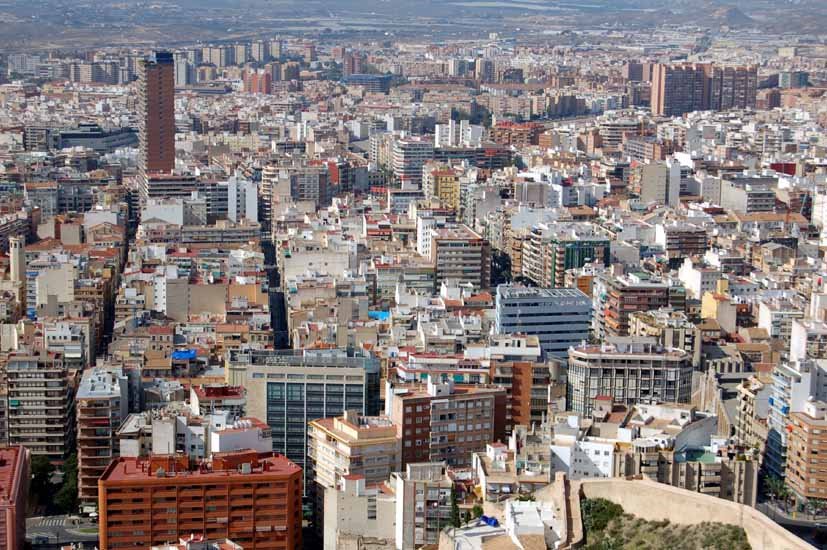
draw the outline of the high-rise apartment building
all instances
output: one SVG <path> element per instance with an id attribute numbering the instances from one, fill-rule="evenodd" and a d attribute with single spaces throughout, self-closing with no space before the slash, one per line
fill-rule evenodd
<path id="1" fill-rule="evenodd" d="M 24 445 L 35 455 L 41 455 L 55 461 L 61 461 L 74 450 L 75 434 L 74 384 L 60 354 L 43 352 L 39 354 L 17 352 L 10 354 L 6 368 L 8 391 L 8 417 L 9 445 Z"/>
<path id="2" fill-rule="evenodd" d="M 602 278 L 598 280 L 598 286 L 604 291 L 599 293 L 600 299 L 596 305 L 597 313 L 597 333 L 609 336 L 625 336 L 630 334 L 630 317 L 633 312 L 656 310 L 670 305 L 670 287 L 668 283 L 662 280 L 652 278 L 642 273 Z"/>
<path id="3" fill-rule="evenodd" d="M 342 72 L 345 77 L 357 74 L 364 74 L 364 56 L 358 52 L 346 52 L 342 58 Z"/>
<path id="4" fill-rule="evenodd" d="M 140 169 L 145 176 L 152 173 L 169 173 L 173 171 L 175 163 L 175 122 L 174 101 L 175 79 L 173 53 L 160 51 L 139 62 L 138 96 L 137 100 L 140 149 Z"/>
<path id="5" fill-rule="evenodd" d="M 695 63 L 681 63 L 679 64 L 656 64 L 652 70 L 651 99 L 651 110 L 654 116 L 679 116 L 689 112 L 701 110 L 722 110 L 755 108 L 757 88 L 757 67 L 725 66 Z"/>
<path id="6" fill-rule="evenodd" d="M 827 430 L 827 403 L 821 401 L 809 400 L 803 404 L 803 411 L 791 413 L 788 428 L 786 472 L 785 480 L 799 499 L 823 499 L 827 492 L 827 471 L 820 467 L 827 451 L 827 440 L 823 435 Z"/>
<path id="7" fill-rule="evenodd" d="M 482 83 L 491 83 L 495 81 L 496 73 L 494 61 L 490 59 L 480 58 L 475 59 L 475 78 Z"/>
<path id="8" fill-rule="evenodd" d="M 261 94 L 268 95 L 272 93 L 272 76 L 270 71 L 253 69 L 245 71 L 243 80 L 244 82 L 244 91 L 248 93 Z"/>
<path id="9" fill-rule="evenodd" d="M 624 63 L 621 73 L 624 79 L 635 82 L 639 82 L 644 80 L 643 76 L 644 72 L 644 64 L 639 62 L 630 62 L 632 61 Z"/>
<path id="10" fill-rule="evenodd" d="M 824 401 L 827 397 L 827 363 L 823 360 L 804 360 L 800 361 L 782 362 L 773 368 L 767 421 L 768 431 L 763 466 L 768 473 L 779 478 L 785 477 L 790 435 L 791 414 L 804 411 L 811 397 L 815 401 Z M 811 410 L 813 419 L 823 418 L 815 410 Z M 801 424 L 803 428 L 806 417 Z"/>
<path id="11" fill-rule="evenodd" d="M 24 447 L 16 446 L 14 447 L 0 447 L 0 550 L 17 550 L 26 546 L 26 512 L 30 478 L 30 452 Z"/>
<path id="12" fill-rule="evenodd" d="M 712 70 L 712 77 L 710 83 L 710 109 L 724 111 L 734 109 L 755 109 L 756 105 L 758 78 L 757 66 L 715 66 Z"/>
<path id="13" fill-rule="evenodd" d="M 333 194 L 330 184 L 330 178 L 327 164 L 317 164 L 319 165 L 291 166 L 283 168 L 280 174 L 280 179 L 287 179 L 287 187 L 290 191 L 291 198 L 296 201 L 306 201 L 314 203 L 316 207 L 324 207 L 329 205 Z"/>
<path id="14" fill-rule="evenodd" d="M 676 209 L 680 202 L 680 184 L 681 176 L 679 163 L 675 161 L 667 161 L 665 162 L 653 162 L 641 166 L 638 175 L 640 202 L 645 205 L 653 204 L 659 206 L 669 206 Z"/>
<path id="15" fill-rule="evenodd" d="M 323 533 L 324 521 L 323 513 L 326 490 L 340 488 L 346 479 L 353 479 L 358 476 L 371 486 L 387 481 L 392 473 L 401 469 L 401 440 L 397 433 L 397 426 L 386 416 L 364 416 L 352 411 L 346 411 L 342 417 L 316 419 L 308 425 L 309 436 L 308 443 L 307 491 L 315 505 L 315 525 L 319 533 Z"/>
<path id="16" fill-rule="evenodd" d="M 402 187 L 411 187 L 418 188 L 422 186 L 423 168 L 426 162 L 434 158 L 434 146 L 433 139 L 427 139 L 423 137 L 406 137 L 393 140 L 392 155 L 392 166 L 395 178 Z"/>
<path id="17" fill-rule="evenodd" d="M 610 261 L 610 239 L 599 233 L 593 225 L 586 223 L 541 223 L 532 227 L 530 233 L 522 242 L 521 251 L 522 276 L 530 280 L 540 287 L 564 287 L 566 270 L 582 267 L 589 262 L 608 266 Z"/>
<path id="18" fill-rule="evenodd" d="M 803 88 L 808 86 L 809 82 L 809 73 L 802 71 L 783 71 L 778 75 L 779 81 L 779 88 Z"/>
<path id="19" fill-rule="evenodd" d="M 272 60 L 276 61 L 280 61 L 283 57 L 285 48 L 284 41 L 279 38 L 275 38 L 268 41 L 267 43 L 269 50 L 269 56 Z"/>
<path id="20" fill-rule="evenodd" d="M 482 367 L 488 367 L 490 382 L 506 389 L 508 397 L 505 429 L 508 434 L 516 424 L 529 426 L 533 423 L 539 425 L 549 410 L 550 387 L 557 379 L 555 363 L 547 361 L 536 336 L 530 335 L 503 334 L 490 336 L 486 346 L 467 346 L 464 358 L 478 359 Z"/>
<path id="21" fill-rule="evenodd" d="M 247 390 L 247 414 L 265 420 L 271 430 L 273 450 L 282 453 L 301 466 L 305 467 L 308 444 L 308 423 L 315 419 L 341 416 L 346 411 L 356 411 L 362 415 L 373 416 L 379 414 L 379 386 L 380 368 L 378 360 L 363 352 L 342 349 L 292 351 L 233 349 L 228 352 L 227 367 L 228 384 L 245 386 Z"/>
<path id="22" fill-rule="evenodd" d="M 439 381 L 429 377 L 427 384 L 393 385 L 389 382 L 385 394 L 385 413 L 398 427 L 402 442 L 402 465 L 426 461 L 442 461 L 453 466 L 470 466 L 472 453 L 484 451 L 486 443 L 504 439 L 507 409 L 507 391 L 501 387 L 478 385 L 455 385 L 452 379 Z"/>
<path id="23" fill-rule="evenodd" d="M 592 303 L 590 298 L 578 289 L 522 287 L 507 285 L 497 286 L 495 330 L 498 335 L 519 334 L 536 336 L 544 353 L 562 360 L 567 357 L 569 347 L 575 346 L 588 339 L 591 322 Z"/>
<path id="24" fill-rule="evenodd" d="M 120 458 L 109 465 L 102 476 L 99 485 L 99 530 L 101 550 L 142 547 L 146 548 L 191 536 L 201 536 L 209 540 L 229 539 L 248 549 L 299 550 L 302 546 L 302 470 L 283 456 L 266 454 L 260 455 L 253 450 L 214 454 L 210 462 L 203 462 L 191 469 L 187 455 L 155 455 L 149 458 Z"/>
<path id="25" fill-rule="evenodd" d="M 592 414 L 596 398 L 608 396 L 618 403 L 633 405 L 639 402 L 653 401 L 671 403 L 689 403 L 691 396 L 691 381 L 693 369 L 691 356 L 682 349 L 663 347 L 654 343 L 654 339 L 641 337 L 628 338 L 611 338 L 599 345 L 583 344 L 569 350 L 567 404 L 572 411 L 588 416 Z"/>
<path id="26" fill-rule="evenodd" d="M 670 262 L 670 266 L 678 267 L 682 264 L 684 259 L 694 256 L 703 256 L 708 248 L 709 238 L 705 227 L 689 223 L 673 222 L 655 225 L 655 242 L 663 247 Z"/>
<path id="27" fill-rule="evenodd" d="M 181 54 L 177 54 L 174 63 L 174 81 L 175 87 L 183 87 L 194 84 L 196 80 L 196 74 L 195 66 L 189 61 L 185 55 Z"/>
<path id="28" fill-rule="evenodd" d="M 679 116 L 685 113 L 700 110 L 707 110 L 709 103 L 709 88 L 707 84 L 709 65 L 689 63 L 683 64 L 658 64 L 653 67 L 652 73 L 651 96 L 651 111 L 654 116 Z"/>
<path id="29" fill-rule="evenodd" d="M 241 43 L 233 45 L 233 56 L 234 64 L 238 65 L 242 65 L 247 62 L 250 58 L 250 44 L 246 43 Z"/>
<path id="30" fill-rule="evenodd" d="M 490 284 L 491 260 L 489 242 L 463 224 L 431 229 L 431 260 L 434 264 L 436 288 L 440 288 L 443 282 L 450 280 L 456 281 L 460 284 L 472 284 L 476 290 L 489 288 Z"/>
<path id="31" fill-rule="evenodd" d="M 118 454 L 118 443 L 116 433 L 129 411 L 128 381 L 120 367 L 95 367 L 84 371 L 76 396 L 78 467 L 78 483 L 80 504 L 84 511 L 92 512 L 97 510 L 98 500 L 98 480 L 105 469 Z"/>
<path id="32" fill-rule="evenodd" d="M 304 44 L 302 48 L 304 61 L 308 63 L 311 63 L 317 60 L 317 55 L 316 44 L 309 42 Z"/>
<path id="33" fill-rule="evenodd" d="M 368 484 L 380 483 L 387 480 L 392 472 L 401 469 L 401 441 L 397 433 L 397 427 L 387 416 L 364 416 L 353 411 L 345 411 L 344 416 L 314 420 L 309 423 L 308 477 L 323 487 L 336 487 L 345 475 L 362 475 Z"/>

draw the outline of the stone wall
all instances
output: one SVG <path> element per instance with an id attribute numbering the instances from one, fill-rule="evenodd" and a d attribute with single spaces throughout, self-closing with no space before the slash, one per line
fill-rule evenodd
<path id="1" fill-rule="evenodd" d="M 744 527 L 753 550 L 806 550 L 815 548 L 791 533 L 754 508 L 644 479 L 630 480 L 619 478 L 572 481 L 572 491 L 576 491 L 578 484 L 581 494 L 586 498 L 604 498 L 622 506 L 626 512 L 649 521 L 667 520 L 676 524 L 696 524 L 704 522 L 717 522 Z"/>

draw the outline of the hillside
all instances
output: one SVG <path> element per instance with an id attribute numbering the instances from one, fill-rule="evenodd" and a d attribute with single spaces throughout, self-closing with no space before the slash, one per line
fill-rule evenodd
<path id="1" fill-rule="evenodd" d="M 583 519 L 586 537 L 586 550 L 622 549 L 649 550 L 668 548 L 672 550 L 750 550 L 746 534 L 742 528 L 719 523 L 703 523 L 696 525 L 678 525 L 665 521 L 647 521 L 625 513 L 622 507 L 605 499 L 587 499 L 582 501 Z"/>

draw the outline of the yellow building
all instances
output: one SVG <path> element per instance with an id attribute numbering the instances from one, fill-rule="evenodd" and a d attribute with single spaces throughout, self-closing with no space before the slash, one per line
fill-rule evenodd
<path id="1" fill-rule="evenodd" d="M 463 172 L 452 168 L 443 164 L 427 164 L 423 171 L 423 191 L 426 198 L 438 198 L 443 206 L 458 210 L 460 205 L 460 178 Z"/>

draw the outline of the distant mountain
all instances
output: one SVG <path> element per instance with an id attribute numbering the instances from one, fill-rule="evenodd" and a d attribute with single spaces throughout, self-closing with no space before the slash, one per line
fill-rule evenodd
<path id="1" fill-rule="evenodd" d="M 238 40 L 270 34 L 320 34 L 343 36 L 417 36 L 429 40 L 451 37 L 480 37 L 492 31 L 543 31 L 551 26 L 576 29 L 603 26 L 649 29 L 665 23 L 694 25 L 716 29 L 721 27 L 750 28 L 779 33 L 820 34 L 827 25 L 827 0 L 671 0 L 667 3 L 662 0 L 201 0 L 83 0 L 38 0 L 34 2 L 0 0 L 0 19 L 14 24 L 0 25 L 0 51 L 91 47 L 111 45 L 175 44 L 215 40 Z"/>
<path id="2" fill-rule="evenodd" d="M 731 27 L 737 27 L 752 26 L 755 24 L 755 20 L 748 16 L 737 7 L 727 7 L 716 10 L 711 14 L 712 18 L 718 20 L 723 25 Z"/>

